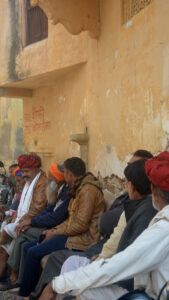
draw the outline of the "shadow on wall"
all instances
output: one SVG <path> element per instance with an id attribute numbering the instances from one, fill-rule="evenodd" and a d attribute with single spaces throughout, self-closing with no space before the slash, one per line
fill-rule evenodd
<path id="1" fill-rule="evenodd" d="M 17 159 L 19 155 L 23 154 L 25 152 L 23 140 L 24 133 L 23 132 L 23 128 L 19 127 L 18 127 L 16 131 L 15 137 L 15 141 L 14 156 L 14 160 L 16 160 Z"/>
<path id="2" fill-rule="evenodd" d="M 0 151 L 0 156 L 4 163 L 8 161 L 15 161 L 20 154 L 24 153 L 23 134 L 23 128 L 19 127 L 16 130 L 15 136 L 14 139 L 12 139 L 12 125 L 10 122 L 6 122 L 1 126 L 0 141 L 0 146 L 1 144 Z M 13 144 L 12 141 L 13 140 Z"/>
<path id="3" fill-rule="evenodd" d="M 12 160 L 13 157 L 11 148 L 10 147 L 11 133 L 12 129 L 12 125 L 8 122 L 2 124 L 1 128 L 0 141 L 0 146 L 1 144 L 0 150 L 1 160 Z"/>

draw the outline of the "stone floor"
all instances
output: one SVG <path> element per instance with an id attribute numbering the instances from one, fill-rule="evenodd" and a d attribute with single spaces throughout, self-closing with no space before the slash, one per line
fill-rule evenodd
<path id="1" fill-rule="evenodd" d="M 19 297 L 17 294 L 17 292 L 0 292 L 0 300 L 23 300 L 24 298 L 23 297 Z"/>

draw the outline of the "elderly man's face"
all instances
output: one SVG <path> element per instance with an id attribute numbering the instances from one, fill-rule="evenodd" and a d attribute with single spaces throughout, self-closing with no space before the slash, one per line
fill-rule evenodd
<path id="1" fill-rule="evenodd" d="M 25 181 L 30 182 L 33 180 L 39 171 L 39 169 L 35 168 L 32 169 L 28 168 L 24 168 L 26 169 L 22 169 L 22 177 L 23 177 Z"/>
<path id="2" fill-rule="evenodd" d="M 20 191 L 22 191 L 25 184 L 25 181 L 23 177 L 21 176 L 16 176 L 15 178 L 17 190 Z"/>

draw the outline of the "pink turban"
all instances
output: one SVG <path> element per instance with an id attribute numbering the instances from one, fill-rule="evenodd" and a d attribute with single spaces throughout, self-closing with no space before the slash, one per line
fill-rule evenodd
<path id="1" fill-rule="evenodd" d="M 40 168 L 41 166 L 41 158 L 36 154 L 24 154 L 18 157 L 18 164 L 20 169 L 31 168 L 29 169 L 36 168 Z"/>

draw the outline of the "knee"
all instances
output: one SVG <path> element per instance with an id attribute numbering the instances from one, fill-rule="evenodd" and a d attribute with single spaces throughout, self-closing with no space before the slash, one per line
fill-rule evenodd
<path id="1" fill-rule="evenodd" d="M 34 258 L 36 258 L 34 259 L 39 258 L 39 252 L 37 248 L 38 247 L 32 247 L 28 249 L 27 254 L 27 259 L 30 260 L 30 259 L 33 260 Z"/>

